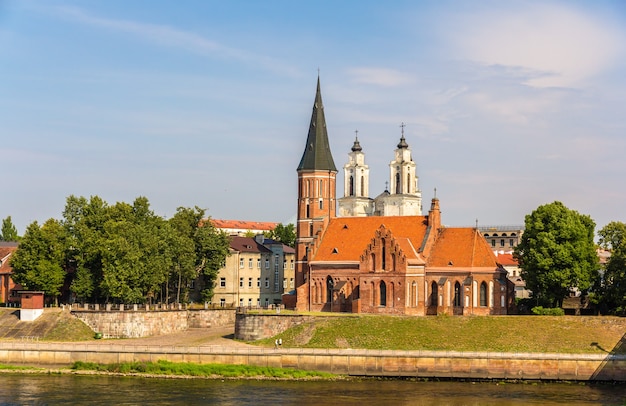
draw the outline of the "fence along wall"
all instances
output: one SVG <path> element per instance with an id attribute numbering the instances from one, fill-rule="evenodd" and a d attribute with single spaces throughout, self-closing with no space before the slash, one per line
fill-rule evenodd
<path id="1" fill-rule="evenodd" d="M 626 382 L 626 355 L 570 354 L 461 353 L 426 351 L 399 351 L 347 350 L 250 348 L 151 346 L 122 346 L 111 344 L 59 344 L 12 342 L 0 342 L 0 363 L 47 365 L 68 365 L 76 361 L 106 363 L 135 362 L 154 362 L 161 360 L 176 362 L 235 364 L 325 371 L 343 375 L 433 378 L 541 380 L 594 381 L 615 381 Z"/>
<path id="2" fill-rule="evenodd" d="M 190 328 L 206 328 L 223 326 L 235 323 L 235 309 L 212 309 L 210 310 L 152 310 L 148 311 L 140 310 L 106 311 L 73 310 L 72 313 L 86 324 L 95 332 L 99 332 L 106 338 L 136 338 L 168 334 L 184 331 Z"/>

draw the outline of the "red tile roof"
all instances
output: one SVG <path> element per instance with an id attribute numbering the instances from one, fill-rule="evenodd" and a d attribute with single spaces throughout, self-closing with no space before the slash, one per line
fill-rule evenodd
<path id="1" fill-rule="evenodd" d="M 497 267 L 497 261 L 495 256 L 490 247 L 479 231 L 473 228 L 442 228 L 440 231 L 434 246 L 427 260 L 427 266 L 434 267 Z"/>
<path id="2" fill-rule="evenodd" d="M 17 250 L 17 243 L 2 243 L 0 246 L 0 274 L 8 274 L 12 273 L 12 268 L 9 264 L 10 255 Z"/>
<path id="3" fill-rule="evenodd" d="M 224 229 L 232 229 L 253 230 L 271 231 L 280 223 L 268 222 L 244 221 L 240 220 L 227 220 L 211 219 L 212 224 L 217 228 Z"/>
<path id="4" fill-rule="evenodd" d="M 271 253 L 272 251 L 257 242 L 254 238 L 234 236 L 231 240 L 230 247 L 235 250 L 240 252 L 257 253 Z"/>
<path id="5" fill-rule="evenodd" d="M 390 231 L 409 259 L 415 258 L 425 236 L 427 227 L 427 216 L 395 216 L 385 217 L 373 216 L 371 217 L 340 217 L 331 219 L 322 238 L 321 243 L 316 252 L 313 261 L 359 261 L 361 255 L 375 236 L 375 232 L 383 225 Z"/>
<path id="6" fill-rule="evenodd" d="M 512 254 L 508 253 L 501 253 L 497 255 L 497 262 L 504 266 L 517 266 L 519 265 L 517 259 L 516 261 Z"/>

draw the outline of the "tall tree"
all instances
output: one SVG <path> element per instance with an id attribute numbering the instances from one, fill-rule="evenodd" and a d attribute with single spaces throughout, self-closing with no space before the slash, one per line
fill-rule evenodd
<path id="1" fill-rule="evenodd" d="M 266 235 L 270 238 L 279 241 L 286 245 L 291 247 L 295 247 L 296 236 L 295 227 L 292 223 L 285 225 L 280 223 Z"/>
<path id="2" fill-rule="evenodd" d="M 599 266 L 594 241 L 595 222 L 590 217 L 569 209 L 557 201 L 552 203 L 540 206 L 525 218 L 525 229 L 520 243 L 515 250 L 515 256 L 519 262 L 522 276 L 538 304 L 560 308 L 564 299 L 574 287 L 584 291 L 588 290 L 596 279 Z"/>
<path id="3" fill-rule="evenodd" d="M 28 226 L 18 248 L 11 259 L 11 265 L 13 269 L 12 277 L 15 282 L 21 284 L 25 289 L 43 291 L 46 296 L 58 299 L 66 276 L 65 263 L 65 256 L 68 238 L 63 226 L 56 219 L 48 219 L 41 228 L 36 221 Z"/>
<path id="4" fill-rule="evenodd" d="M 605 266 L 601 284 L 599 288 L 600 299 L 600 303 L 604 311 L 615 314 L 626 315 L 626 224 L 622 222 L 611 222 L 604 227 L 598 232 L 600 245 L 612 253 Z"/>
<path id="5" fill-rule="evenodd" d="M 17 229 L 12 222 L 11 216 L 9 216 L 2 221 L 2 227 L 0 231 L 0 241 L 19 241 L 20 237 L 19 237 Z"/>

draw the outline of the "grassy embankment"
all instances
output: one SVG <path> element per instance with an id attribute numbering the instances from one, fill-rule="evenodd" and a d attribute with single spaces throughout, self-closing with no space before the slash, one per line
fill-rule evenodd
<path id="1" fill-rule="evenodd" d="M 541 316 L 449 317 L 445 316 L 427 317 L 369 316 L 327 317 L 292 328 L 279 335 L 283 342 L 283 347 L 316 348 L 357 348 L 364 349 L 466 351 L 506 352 L 583 353 L 626 353 L 626 318 L 608 317 Z M 275 337 L 257 342 L 260 345 L 273 345 Z"/>

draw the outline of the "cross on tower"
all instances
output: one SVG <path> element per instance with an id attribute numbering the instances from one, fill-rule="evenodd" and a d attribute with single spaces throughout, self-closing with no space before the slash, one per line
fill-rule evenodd
<path id="1" fill-rule="evenodd" d="M 406 125 L 403 121 L 400 126 L 401 128 L 401 134 L 404 139 L 404 129 L 406 126 Z"/>

